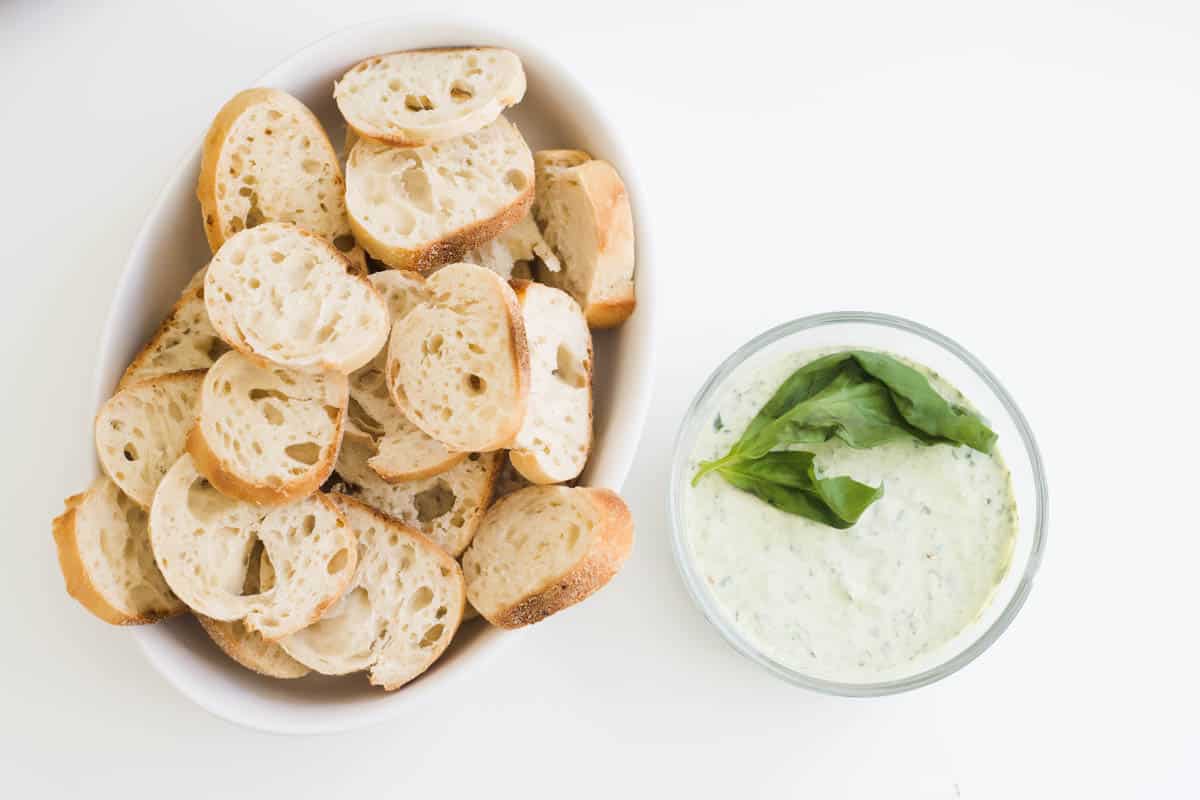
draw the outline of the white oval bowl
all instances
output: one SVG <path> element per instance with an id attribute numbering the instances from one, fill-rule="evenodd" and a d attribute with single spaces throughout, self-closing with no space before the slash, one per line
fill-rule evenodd
<path id="1" fill-rule="evenodd" d="M 515 35 L 467 22 L 397 18 L 374 21 L 342 30 L 296 53 L 251 85 L 284 89 L 304 101 L 324 123 L 338 149 L 345 129 L 332 98 L 333 81 L 360 59 L 390 51 L 448 45 L 499 45 L 519 53 L 527 72 L 528 88 L 524 101 L 508 113 L 534 149 L 553 147 L 581 148 L 614 164 L 624 179 L 631 199 L 637 236 L 637 312 L 621 328 L 595 334 L 595 438 L 593 454 L 580 484 L 619 489 L 629 470 L 644 422 L 652 390 L 655 301 L 651 247 L 644 200 L 632 161 L 592 98 L 568 73 L 534 44 Z M 209 712 L 240 725 L 271 732 L 296 734 L 336 732 L 382 722 L 432 701 L 452 702 L 455 683 L 471 679 L 503 645 L 516 641 L 521 633 L 500 631 L 478 621 L 465 626 L 445 656 L 426 674 L 401 690 L 390 694 L 369 686 L 363 675 L 339 677 L 311 676 L 293 682 L 262 677 L 235 664 L 216 648 L 190 616 L 131 631 L 152 665 L 178 690 Z M 195 193 L 203 131 L 197 131 L 197 144 L 165 188 L 139 232 L 115 293 L 101 342 L 93 392 L 97 409 L 108 397 L 124 369 L 166 314 L 189 277 L 210 259 Z"/>

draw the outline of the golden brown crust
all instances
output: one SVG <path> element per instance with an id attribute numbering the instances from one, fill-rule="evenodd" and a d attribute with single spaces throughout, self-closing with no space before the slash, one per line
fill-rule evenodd
<path id="1" fill-rule="evenodd" d="M 353 214 L 348 214 L 355 238 L 370 255 L 393 268 L 412 270 L 427 274 L 438 267 L 459 261 L 463 255 L 489 241 L 522 220 L 528 212 L 534 200 L 534 185 L 532 184 L 510 204 L 489 218 L 471 223 L 425 245 L 416 251 L 387 245 L 375 238 L 361 226 Z"/>
<path id="2" fill-rule="evenodd" d="M 589 326 L 594 329 L 604 329 L 618 326 L 632 315 L 636 307 L 636 300 L 631 286 L 625 296 L 609 298 L 600 301 L 589 303 L 585 313 Z"/>
<path id="3" fill-rule="evenodd" d="M 202 302 L 204 291 L 204 283 L 202 279 L 197 282 L 195 277 L 200 275 L 203 268 L 192 279 L 154 333 L 127 367 L 115 388 L 116 393 L 139 381 L 135 377 L 153 353 L 155 347 L 170 331 L 170 325 L 177 316 L 181 308 L 194 297 Z"/>
<path id="4" fill-rule="evenodd" d="M 76 528 L 77 510 L 86 497 L 87 491 L 66 498 L 64 512 L 52 521 L 52 531 L 60 567 L 68 594 L 99 619 L 114 625 L 132 625 L 149 624 L 182 613 L 185 609 L 181 602 L 178 609 L 167 613 L 131 616 L 112 606 L 93 583 L 79 551 Z"/>
<path id="5" fill-rule="evenodd" d="M 585 599 L 608 583 L 620 569 L 630 552 L 633 539 L 633 520 L 628 508 L 617 494 L 607 489 L 587 488 L 576 490 L 586 494 L 599 513 L 600 517 L 589 551 L 577 564 L 561 576 L 551 576 L 543 586 L 527 595 L 524 599 L 487 617 L 492 624 L 504 628 L 513 629 L 538 622 Z M 492 509 L 498 508 L 517 493 L 500 500 Z"/>
<path id="6" fill-rule="evenodd" d="M 202 152 L 200 171 L 196 193 L 201 206 L 203 227 L 211 250 L 214 254 L 225 241 L 224 224 L 219 215 L 219 204 L 216 194 L 217 177 L 216 173 L 223 145 L 233 127 L 244 112 L 254 106 L 272 99 L 278 99 L 303 111 L 320 134 L 326 146 L 336 173 L 337 182 L 344 188 L 344 178 L 336 152 L 319 120 L 305 104 L 289 94 L 277 89 L 259 87 L 242 91 L 226 102 L 214 119 L 205 137 Z M 365 274 L 365 260 L 361 260 L 361 269 Z"/>
<path id="7" fill-rule="evenodd" d="M 514 368 L 515 384 L 518 388 L 518 396 L 514 403 L 514 412 L 511 416 L 514 421 L 512 428 L 505 437 L 498 437 L 493 447 L 485 448 L 489 450 L 505 448 L 519 432 L 523 423 L 528 404 L 531 381 L 531 365 L 529 349 L 520 304 L 514 291 L 502 292 L 507 311 Z M 503 279 L 498 279 L 503 284 Z"/>
<path id="8" fill-rule="evenodd" d="M 196 613 L 195 617 L 212 640 L 227 656 L 240 665 L 263 676 L 281 679 L 296 679 L 309 674 L 310 670 L 286 654 L 279 645 L 263 640 L 270 647 L 279 649 L 279 655 L 284 659 L 278 663 L 265 659 L 255 657 L 243 640 L 229 630 L 230 626 L 242 625 L 241 621 L 224 622 Z M 245 635 L 260 635 L 247 631 Z"/>

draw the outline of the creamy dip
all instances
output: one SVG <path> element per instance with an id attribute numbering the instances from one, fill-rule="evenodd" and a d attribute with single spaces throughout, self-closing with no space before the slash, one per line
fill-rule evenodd
<path id="1" fill-rule="evenodd" d="M 905 666 L 954 638 L 983 611 L 1008 567 L 1017 531 L 1017 510 L 1009 473 L 996 448 L 990 456 L 963 446 L 895 442 L 860 451 L 834 440 L 795 448 L 814 452 L 821 476 L 846 475 L 874 486 L 883 483 L 885 492 L 850 529 L 838 530 L 776 509 L 711 472 L 685 492 L 685 529 L 696 571 L 727 619 L 764 655 L 806 675 L 827 680 L 858 683 L 889 679 L 905 673 Z M 718 389 L 716 406 L 694 443 L 687 474 L 689 481 L 701 461 L 722 457 L 788 375 L 808 362 L 833 350 L 799 352 L 764 366 L 746 365 Z M 965 398 L 930 371 L 914 363 L 946 399 L 968 408 Z"/>

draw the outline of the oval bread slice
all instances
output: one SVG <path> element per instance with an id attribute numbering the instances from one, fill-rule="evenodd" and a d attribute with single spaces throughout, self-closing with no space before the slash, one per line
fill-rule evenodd
<path id="1" fill-rule="evenodd" d="M 52 527 L 60 566 L 68 593 L 93 614 L 108 623 L 119 625 L 151 623 L 186 610 L 185 606 L 171 591 L 155 563 L 148 531 L 146 511 L 125 495 L 109 478 L 101 476 L 86 492 L 67 498 L 65 511 L 53 521 Z"/>
<path id="2" fill-rule="evenodd" d="M 527 410 L 522 426 L 512 443 L 509 456 L 512 464 L 525 478 L 536 484 L 561 483 L 577 477 L 586 465 L 592 442 L 592 340 L 586 319 L 575 300 L 559 289 L 529 282 L 513 282 L 521 306 L 530 356 L 531 385 Z"/>
<path id="3" fill-rule="evenodd" d="M 606 162 L 592 159 L 585 151 L 539 151 L 535 156 L 537 193 L 534 214 L 546 239 L 560 259 L 561 269 L 556 272 L 544 268 L 539 270 L 539 280 L 569 292 L 580 303 L 591 327 L 604 328 L 618 325 L 631 315 L 636 305 L 634 287 L 635 246 L 632 213 L 624 183 L 614 168 Z"/>
<path id="4" fill-rule="evenodd" d="M 322 237 L 336 246 L 361 271 L 366 272 L 362 251 L 354 243 L 345 208 L 345 185 L 337 154 L 316 116 L 298 99 L 275 88 L 252 88 L 236 95 L 221 108 L 205 136 L 197 191 L 209 245 L 214 253 L 235 233 L 268 221 L 291 222 Z"/>
<path id="5" fill-rule="evenodd" d="M 368 669 L 370 683 L 393 691 L 423 673 L 446 650 L 460 623 L 465 605 L 465 585 L 459 564 L 425 536 L 351 497 L 332 495 L 332 499 L 357 535 L 358 566 L 349 590 L 317 622 L 280 640 L 280 645 L 296 660 L 323 674 L 340 675 Z"/>
<path id="6" fill-rule="evenodd" d="M 279 505 L 311 494 L 331 475 L 343 432 L 347 401 L 347 378 L 339 373 L 308 374 L 273 365 L 263 365 L 243 354 L 231 351 L 218 360 L 203 378 L 196 422 L 186 442 L 198 470 L 223 493 L 260 505 Z"/>
<path id="7" fill-rule="evenodd" d="M 157 491 L 150 512 L 150 538 L 155 559 L 168 585 L 192 610 L 221 621 L 244 620 L 246 627 L 272 641 L 311 624 L 342 595 L 354 574 L 357 557 L 353 533 L 334 504 L 323 494 L 315 493 L 295 503 L 267 511 L 219 493 L 196 468 L 191 456 L 185 454 L 170 470 Z M 261 540 L 265 557 L 274 566 L 275 582 L 269 591 L 243 595 L 255 542 Z"/>
<path id="8" fill-rule="evenodd" d="M 136 382 L 172 373 L 194 370 L 205 370 L 230 348 L 218 335 L 209 320 L 204 301 L 204 277 L 207 269 L 201 269 L 191 279 L 169 314 L 152 337 L 127 368 L 117 387 L 118 392 Z"/>
<path id="9" fill-rule="evenodd" d="M 367 59 L 355 65 L 335 84 L 334 97 L 349 126 L 361 136 L 401 146 L 422 145 L 459 136 L 476 130 L 494 121 L 505 108 L 520 102 L 526 90 L 525 75 L 519 58 L 511 51 L 489 47 L 472 48 L 443 48 L 392 53 Z"/>
<path id="10" fill-rule="evenodd" d="M 357 141 L 348 159 L 346 201 L 352 227 L 358 242 L 374 257 L 395 268 L 427 271 L 459 259 L 466 252 L 483 244 L 525 217 L 533 201 L 534 183 L 532 154 L 516 126 L 502 117 L 480 130 L 456 138 L 416 148 L 398 148 L 365 139 Z"/>
<path id="11" fill-rule="evenodd" d="M 634 525 L 629 511 L 620 497 L 607 489 L 537 486 L 515 492 L 500 500 L 489 510 L 462 561 L 470 603 L 492 624 L 506 628 L 515 628 L 537 622 L 583 600 L 603 586 L 616 574 L 631 550 Z"/>
<path id="12" fill-rule="evenodd" d="M 95 442 L 102 468 L 126 495 L 144 508 L 149 508 L 158 482 L 184 451 L 188 433 L 194 422 L 204 372 L 197 370 L 165 375 L 130 385 L 112 397 L 101 408 L 95 420 Z"/>
<path id="13" fill-rule="evenodd" d="M 494 272 L 476 265 L 461 263 L 444 267 L 427 280 L 430 300 L 409 312 L 394 328 L 389 342 L 386 377 L 392 398 L 408 419 L 425 433 L 454 451 L 483 452 L 506 447 L 522 425 L 529 391 L 530 371 L 526 336 L 516 296 L 510 286 Z"/>
<path id="14" fill-rule="evenodd" d="M 503 460 L 503 452 L 471 454 L 445 472 L 429 478 L 397 483 L 387 483 L 368 466 L 368 459 L 376 452 L 369 439 L 347 434 L 338 457 L 334 491 L 355 497 L 391 517 L 420 531 L 452 556 L 458 557 L 469 544 L 492 498 L 495 480 Z"/>
<path id="15" fill-rule="evenodd" d="M 420 479 L 444 472 L 467 456 L 466 452 L 454 452 L 413 425 L 394 403 L 389 393 L 385 377 L 386 347 L 370 363 L 350 375 L 350 399 L 347 424 L 374 441 L 377 451 L 367 464 L 387 481 L 396 482 Z M 401 270 L 389 270 L 371 275 L 370 280 L 387 304 L 393 325 L 428 297 L 424 279 L 418 273 Z"/>
<path id="16" fill-rule="evenodd" d="M 214 330 L 235 349 L 293 369 L 312 371 L 336 371 L 348 374 L 368 362 L 382 348 L 389 331 L 387 307 L 366 277 L 349 272 L 348 263 L 329 242 L 288 223 L 266 223 L 231 236 L 213 257 L 205 277 L 205 302 Z"/>

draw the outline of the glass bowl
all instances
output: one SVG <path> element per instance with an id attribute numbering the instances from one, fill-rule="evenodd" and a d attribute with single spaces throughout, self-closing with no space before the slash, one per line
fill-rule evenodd
<path id="1" fill-rule="evenodd" d="M 673 456 L 669 499 L 674 556 L 687 588 L 704 615 L 737 651 L 790 683 L 828 694 L 861 697 L 888 695 L 925 686 L 958 671 L 992 645 L 1009 626 L 1029 594 L 1045 545 L 1048 509 L 1047 487 L 1040 453 L 1027 420 L 999 381 L 980 361 L 951 339 L 923 325 L 898 317 L 868 312 L 836 312 L 805 317 L 776 327 L 751 340 L 726 359 L 705 382 L 687 412 L 678 435 Z M 720 604 L 697 572 L 688 534 L 685 497 L 690 478 L 689 461 L 699 429 L 712 418 L 727 380 L 742 368 L 769 363 L 797 350 L 846 348 L 879 349 L 912 359 L 934 370 L 963 393 L 998 435 L 998 447 L 1009 469 L 1018 512 L 1018 528 L 1009 567 L 984 609 L 956 637 L 915 659 L 902 673 L 885 681 L 862 683 L 832 681 L 802 673 L 761 652 L 725 615 Z"/>

